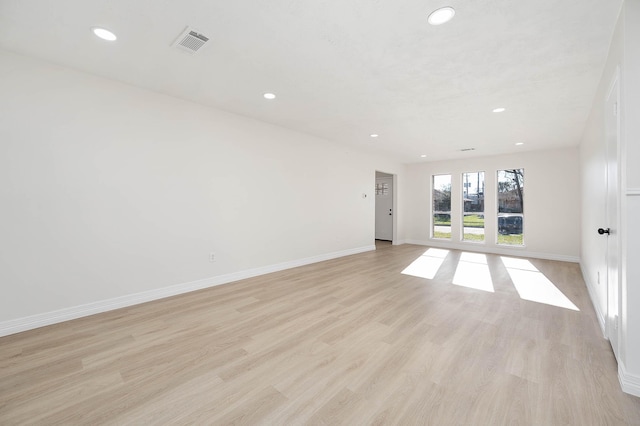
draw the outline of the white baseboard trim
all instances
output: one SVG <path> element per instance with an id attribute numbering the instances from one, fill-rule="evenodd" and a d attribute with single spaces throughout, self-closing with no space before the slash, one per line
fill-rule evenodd
<path id="1" fill-rule="evenodd" d="M 0 322 L 0 337 L 83 317 L 173 296 L 228 283 L 293 268 L 360 253 L 375 250 L 375 245 L 369 245 L 305 258 L 208 278 L 147 291 L 81 305 L 21 318 Z"/>
<path id="2" fill-rule="evenodd" d="M 618 376 L 621 387 L 624 392 L 635 396 L 640 397 L 640 376 L 631 374 L 632 373 L 627 372 L 625 367 L 623 363 L 619 362 L 618 365 Z"/>
<path id="3" fill-rule="evenodd" d="M 459 250 L 501 255 L 519 257 L 524 257 L 578 263 L 580 262 L 580 258 L 576 256 L 572 256 L 548 253 L 530 252 L 523 248 L 511 248 L 489 247 L 475 243 L 457 243 L 451 242 L 430 240 L 426 241 L 418 240 L 406 240 L 406 244 L 411 244 L 427 246 L 439 248 Z"/>
<path id="4" fill-rule="evenodd" d="M 392 245 L 401 245 L 405 244 L 405 240 L 393 240 Z"/>
<path id="5" fill-rule="evenodd" d="M 599 307 L 595 295 L 596 294 L 594 288 L 593 283 L 588 274 L 587 274 L 582 262 L 579 263 L 582 275 L 586 285 L 588 292 L 590 298 L 595 311 L 596 315 L 603 337 L 608 338 L 607 336 L 605 322 L 605 317 Z"/>

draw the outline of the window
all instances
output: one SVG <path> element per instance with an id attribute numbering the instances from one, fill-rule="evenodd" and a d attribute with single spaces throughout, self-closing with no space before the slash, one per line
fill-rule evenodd
<path id="1" fill-rule="evenodd" d="M 433 223 L 432 234 L 433 238 L 451 239 L 451 175 L 433 175 Z"/>
<path id="2" fill-rule="evenodd" d="M 375 195 L 388 195 L 389 189 L 389 184 L 387 183 L 376 183 L 375 188 Z"/>
<path id="3" fill-rule="evenodd" d="M 463 216 L 463 241 L 485 241 L 484 210 L 484 189 L 485 185 L 484 172 L 462 173 Z"/>
<path id="4" fill-rule="evenodd" d="M 501 170 L 497 172 L 498 214 L 498 231 L 497 240 L 498 244 L 515 245 L 523 245 L 524 215 L 523 203 L 524 185 L 524 169 L 511 169 L 509 170 Z"/>

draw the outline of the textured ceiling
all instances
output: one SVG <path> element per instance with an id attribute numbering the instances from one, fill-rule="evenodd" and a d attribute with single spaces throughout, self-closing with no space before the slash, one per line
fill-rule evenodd
<path id="1" fill-rule="evenodd" d="M 405 163 L 571 146 L 578 143 L 596 91 L 622 0 L 313 0 L 216 0 L 56 0 L 0 0 L 0 47 L 23 54 L 269 122 L 334 141 L 388 154 Z M 170 46 L 188 24 L 212 39 L 197 55 L 188 55 Z M 456 16 L 449 24 L 433 27 L 425 22 L 429 12 L 446 5 L 456 8 Z M 118 42 L 110 43 L 97 39 L 90 31 L 91 26 L 104 26 L 118 34 Z M 276 92 L 277 100 L 267 101 L 261 97 L 264 92 Z M 491 109 L 502 106 L 508 110 L 495 115 Z M 381 135 L 375 139 L 368 137 L 372 132 Z M 471 146 L 475 151 L 459 152 Z"/>

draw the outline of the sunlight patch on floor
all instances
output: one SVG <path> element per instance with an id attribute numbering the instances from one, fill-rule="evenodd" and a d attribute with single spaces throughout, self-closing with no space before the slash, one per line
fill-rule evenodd
<path id="1" fill-rule="evenodd" d="M 535 302 L 564 308 L 572 310 L 579 311 L 576 305 L 571 302 L 555 285 L 530 262 L 524 259 L 517 259 L 505 257 L 501 257 L 503 263 L 506 268 L 517 291 L 522 299 Z"/>
<path id="2" fill-rule="evenodd" d="M 437 273 L 450 250 L 430 248 L 401 272 L 403 274 L 429 279 L 433 279 Z"/>
<path id="3" fill-rule="evenodd" d="M 460 257 L 453 280 L 454 285 L 490 292 L 495 292 L 488 265 L 486 255 L 478 253 L 473 253 L 463 252 Z"/>

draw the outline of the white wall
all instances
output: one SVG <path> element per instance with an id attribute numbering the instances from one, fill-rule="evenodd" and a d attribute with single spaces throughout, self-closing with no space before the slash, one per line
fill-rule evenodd
<path id="1" fill-rule="evenodd" d="M 605 103 L 610 87 L 622 58 L 622 40 L 623 35 L 622 26 L 618 24 L 614 33 L 607 61 L 583 135 L 580 147 L 582 208 L 581 251 L 581 263 L 583 274 L 591 295 L 603 331 L 607 308 L 606 259 L 607 240 L 596 232 L 598 228 L 607 227 L 606 203 L 607 191 L 607 152 L 605 128 Z M 597 282 L 600 275 L 600 283 Z"/>
<path id="2" fill-rule="evenodd" d="M 606 190 L 605 184 L 606 162 L 605 116 L 603 109 L 606 97 L 617 68 L 620 69 L 621 112 L 620 123 L 620 209 L 621 221 L 619 226 L 620 244 L 620 293 L 619 377 L 624 391 L 640 396 L 640 264 L 637 260 L 640 252 L 640 228 L 636 219 L 640 213 L 640 122 L 640 33 L 640 0 L 625 0 L 615 31 L 606 64 L 580 146 L 580 155 L 582 171 L 582 203 L 583 217 L 581 259 L 582 268 L 592 297 L 593 303 L 602 319 L 607 313 L 607 293 L 606 282 L 597 283 L 597 273 L 605 277 L 606 268 L 605 259 L 606 241 L 594 232 L 599 227 L 605 226 Z"/>
<path id="3" fill-rule="evenodd" d="M 375 169 L 398 174 L 400 206 L 404 166 L 316 138 L 246 118 L 9 53 L 0 50 L 0 284 L 0 330 L 5 325 L 5 334 L 23 328 L 101 310 L 100 302 L 118 300 L 112 307 L 135 300 L 126 298 L 137 293 L 158 295 L 160 290 L 198 280 L 198 287 L 217 282 L 210 277 L 240 277 L 243 271 L 261 271 L 306 260 L 372 249 L 374 242 Z M 399 240 L 404 233 L 402 218 L 398 222 Z M 216 252 L 216 263 L 209 263 L 209 252 Z M 84 305 L 92 307 L 83 311 L 74 308 Z"/>
<path id="4" fill-rule="evenodd" d="M 573 261 L 578 261 L 580 242 L 580 208 L 578 151 L 575 147 L 561 150 L 524 152 L 517 154 L 408 165 L 407 174 L 410 183 L 406 197 L 407 209 L 407 241 L 427 245 Z M 497 170 L 524 168 L 525 183 L 524 200 L 525 217 L 524 222 L 524 247 L 512 247 L 496 244 L 496 220 L 490 220 L 497 215 L 496 178 Z M 462 172 L 485 171 L 485 243 L 461 242 L 461 224 L 455 219 L 461 217 L 461 178 Z M 430 193 L 431 177 L 435 174 L 452 174 L 452 242 L 430 238 Z"/>

